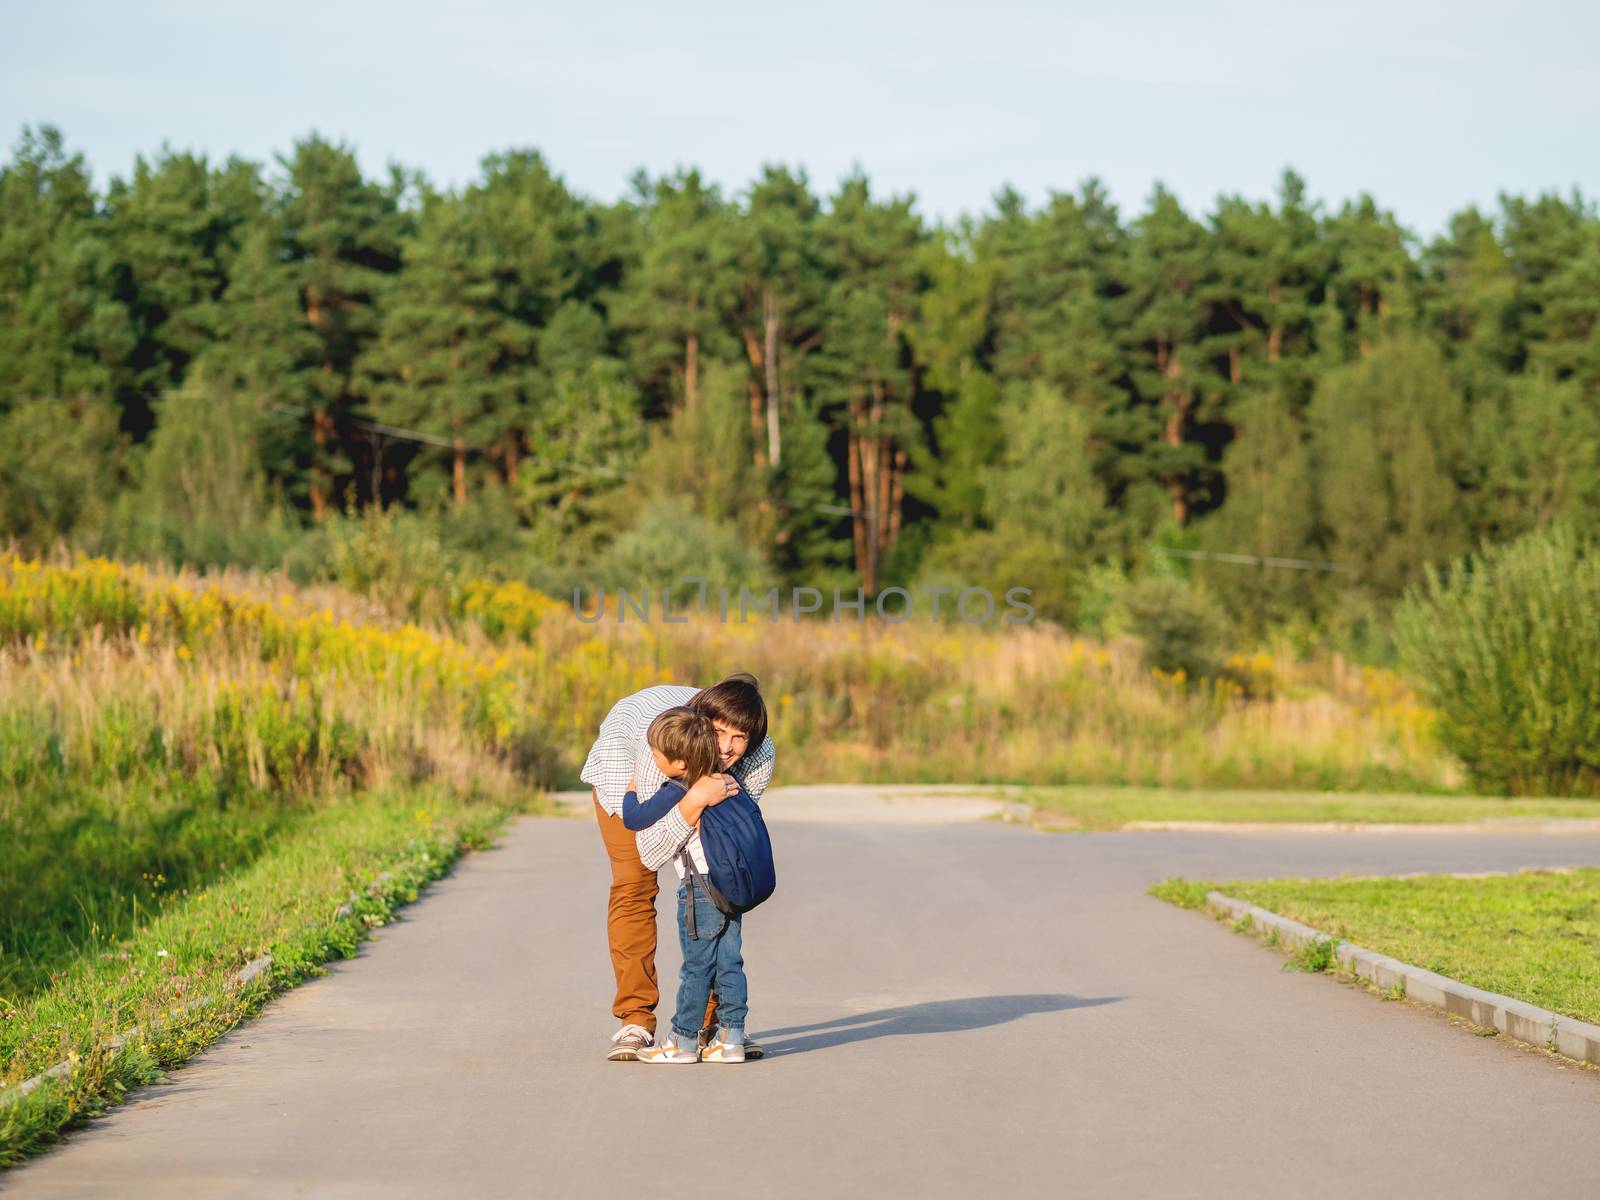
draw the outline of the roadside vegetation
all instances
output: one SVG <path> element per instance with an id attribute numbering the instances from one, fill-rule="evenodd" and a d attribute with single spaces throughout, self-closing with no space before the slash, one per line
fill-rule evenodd
<path id="1" fill-rule="evenodd" d="M 0 1166 L 9 1165 L 52 1141 L 62 1129 L 104 1110 L 131 1089 L 188 1060 L 278 992 L 318 972 L 319 964 L 354 953 L 360 942 L 454 863 L 462 849 L 485 847 L 507 811 L 496 804 L 465 801 L 431 785 L 421 789 L 382 790 L 370 796 L 320 803 L 270 840 L 252 861 L 217 863 L 204 883 L 170 888 L 158 874 L 147 899 L 129 896 L 131 915 L 107 927 L 92 922 L 67 955 L 56 946 L 41 947 L 38 960 L 26 944 L 5 956 L 26 968 L 0 1013 L 0 1083 L 9 1089 L 66 1061 L 73 1069 L 17 1097 L 0 1091 Z M 233 984 L 239 970 L 262 955 L 271 955 L 270 967 L 242 988 Z M 43 979 L 27 979 L 48 961 L 57 964 Z"/>
<path id="2" fill-rule="evenodd" d="M 1203 908 L 1205 894 L 1213 889 L 1328 934 L 1319 970 L 1331 965 L 1331 944 L 1345 941 L 1483 989 L 1515 998 L 1578 1020 L 1600 1024 L 1600 868 L 1533 870 L 1505 876 L 1459 877 L 1438 874 L 1418 877 L 1201 881 L 1174 879 L 1152 886 L 1151 894 L 1184 907 Z"/>

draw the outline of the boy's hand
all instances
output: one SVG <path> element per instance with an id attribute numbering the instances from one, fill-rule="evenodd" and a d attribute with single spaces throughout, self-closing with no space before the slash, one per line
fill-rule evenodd
<path id="1" fill-rule="evenodd" d="M 685 820 L 691 825 L 696 825 L 703 810 L 721 803 L 738 790 L 738 782 L 729 774 L 713 774 L 702 778 L 693 784 L 680 803 L 680 810 Z"/>

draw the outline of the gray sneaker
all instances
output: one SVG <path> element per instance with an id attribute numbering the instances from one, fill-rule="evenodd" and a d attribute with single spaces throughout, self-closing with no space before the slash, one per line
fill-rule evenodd
<path id="1" fill-rule="evenodd" d="M 613 1035 L 612 1043 L 607 1055 L 608 1061 L 633 1061 L 638 1059 L 640 1051 L 651 1046 L 655 1040 L 651 1032 L 636 1024 L 629 1023 L 625 1025 Z"/>

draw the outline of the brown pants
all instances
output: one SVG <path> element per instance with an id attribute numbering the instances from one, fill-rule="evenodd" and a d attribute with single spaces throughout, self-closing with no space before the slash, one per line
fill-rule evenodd
<path id="1" fill-rule="evenodd" d="M 606 813 L 595 795 L 595 809 L 602 839 L 611 865 L 612 881 L 608 905 L 607 934 L 616 985 L 612 1014 L 621 1022 L 636 1024 L 654 1033 L 656 1026 L 655 1010 L 660 996 L 655 961 L 657 942 L 655 899 L 658 889 L 656 873 L 645 867 L 639 857 L 634 833 L 625 827 L 620 817 Z M 716 996 L 710 996 L 704 1023 L 711 1026 L 716 1020 Z"/>

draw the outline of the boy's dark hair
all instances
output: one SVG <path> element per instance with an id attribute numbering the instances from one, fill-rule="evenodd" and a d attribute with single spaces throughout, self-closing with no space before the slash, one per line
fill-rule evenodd
<path id="1" fill-rule="evenodd" d="M 718 770 L 720 763 L 716 734 L 710 717 L 687 707 L 673 707 L 655 716 L 647 730 L 647 743 L 670 760 L 682 760 L 685 764 L 684 784 L 689 785 Z"/>
<path id="2" fill-rule="evenodd" d="M 688 702 L 690 707 L 714 720 L 720 720 L 747 734 L 751 751 L 767 737 L 767 712 L 756 677 L 746 672 L 736 672 L 700 692 Z"/>

